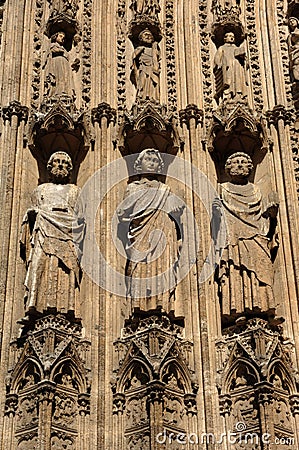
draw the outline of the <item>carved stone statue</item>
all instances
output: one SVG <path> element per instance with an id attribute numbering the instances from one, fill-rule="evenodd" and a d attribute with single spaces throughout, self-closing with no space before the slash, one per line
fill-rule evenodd
<path id="1" fill-rule="evenodd" d="M 133 61 L 131 75 L 131 80 L 137 89 L 136 98 L 142 100 L 150 99 L 158 102 L 160 98 L 160 63 L 159 65 L 160 57 L 160 53 L 157 41 L 156 43 L 152 32 L 148 29 L 144 29 L 139 35 L 139 40 L 141 45 L 136 48 L 133 54 Z"/>
<path id="2" fill-rule="evenodd" d="M 47 53 L 45 62 L 43 66 L 46 72 L 45 81 L 45 96 L 48 97 L 66 95 L 72 98 L 70 99 L 75 99 L 75 93 L 73 76 L 72 71 L 72 67 L 69 60 L 69 54 L 64 46 L 65 38 L 65 34 L 63 31 L 59 31 L 51 37 L 51 44 L 48 53 Z"/>
<path id="3" fill-rule="evenodd" d="M 157 16 L 161 9 L 159 4 L 159 0 L 132 0 L 131 7 L 131 8 L 134 12 L 138 14 L 142 14 L 150 16 Z"/>
<path id="4" fill-rule="evenodd" d="M 294 17 L 289 17 L 289 23 L 290 33 L 288 37 L 289 58 L 290 60 L 290 73 L 292 81 L 299 81 L 299 23 L 298 19 Z"/>
<path id="5" fill-rule="evenodd" d="M 171 194 L 169 187 L 157 179 L 157 173 L 161 172 L 163 165 L 163 161 L 158 149 L 147 149 L 142 151 L 136 160 L 134 168 L 140 174 L 140 179 L 129 184 L 121 208 L 118 212 L 121 228 L 127 226 L 124 232 L 127 257 L 126 274 L 128 281 L 128 295 L 132 301 L 132 306 L 145 310 L 154 309 L 160 306 L 168 312 L 174 309 L 174 295 L 177 276 L 177 265 L 179 257 L 180 240 L 175 223 L 179 224 L 184 205 L 178 198 Z"/>
<path id="6" fill-rule="evenodd" d="M 52 9 L 51 14 L 51 18 L 60 14 L 64 14 L 68 15 L 72 17 L 75 17 L 78 10 L 78 0 L 52 0 L 51 3 Z"/>
<path id="7" fill-rule="evenodd" d="M 274 275 L 271 258 L 271 253 L 277 246 L 275 229 L 278 210 L 277 194 L 273 192 L 265 199 L 257 186 L 247 180 L 253 168 L 252 160 L 247 154 L 241 152 L 232 154 L 226 161 L 225 169 L 232 180 L 220 185 L 220 200 L 215 199 L 213 203 L 213 219 L 215 224 L 219 223 L 219 215 L 224 213 L 226 222 L 227 242 L 221 256 L 218 274 L 219 291 L 221 300 L 223 316 L 239 315 L 247 311 L 258 311 L 272 313 L 275 308 L 272 288 Z M 217 230 L 214 229 L 214 241 L 217 242 Z"/>
<path id="8" fill-rule="evenodd" d="M 78 200 L 80 192 L 79 188 L 73 184 L 69 184 L 69 179 L 72 168 L 72 161 L 68 154 L 60 151 L 53 153 L 48 162 L 47 167 L 51 182 L 42 184 L 32 192 L 31 206 L 26 212 L 22 226 L 21 253 L 26 262 L 27 272 L 25 282 L 26 291 L 25 298 L 25 305 L 26 311 L 37 310 L 41 312 L 48 307 L 54 307 L 61 312 L 75 311 L 77 318 L 80 314 L 78 303 L 78 290 L 80 279 L 80 269 L 79 262 L 85 226 L 83 216 L 83 208 Z"/>
<path id="9" fill-rule="evenodd" d="M 225 97 L 234 98 L 238 95 L 246 95 L 246 68 L 245 64 L 246 58 L 246 50 L 242 44 L 239 48 L 235 43 L 235 36 L 233 32 L 227 32 L 224 36 L 224 44 L 217 49 L 214 60 L 214 70 L 216 85 L 216 98 Z"/>

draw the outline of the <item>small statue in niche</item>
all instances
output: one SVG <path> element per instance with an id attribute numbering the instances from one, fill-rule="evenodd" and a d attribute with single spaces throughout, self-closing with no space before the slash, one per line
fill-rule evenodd
<path id="1" fill-rule="evenodd" d="M 246 52 L 244 44 L 239 47 L 235 44 L 235 37 L 234 32 L 230 31 L 224 35 L 224 44 L 217 49 L 214 60 L 214 70 L 216 85 L 216 99 L 223 98 L 228 98 L 232 99 L 238 96 L 241 97 L 246 94 L 246 87 L 247 83 L 246 78 Z"/>
<path id="2" fill-rule="evenodd" d="M 140 100 L 144 100 L 149 99 L 158 102 L 160 98 L 160 53 L 157 41 L 156 43 L 152 32 L 148 29 L 144 29 L 138 36 L 141 45 L 136 48 L 133 54 L 133 61 L 131 75 L 131 80 L 133 84 L 137 89 L 136 98 Z"/>
<path id="3" fill-rule="evenodd" d="M 274 376 L 272 382 L 274 387 L 276 388 L 283 389 L 283 387 L 281 379 L 279 375 L 278 374 L 274 374 Z"/>
<path id="4" fill-rule="evenodd" d="M 221 200 L 215 199 L 213 203 L 213 219 L 217 225 L 220 221 L 219 216 L 224 210 L 227 239 L 225 248 L 220 251 L 221 257 L 218 272 L 218 280 L 223 316 L 239 315 L 247 311 L 257 311 L 273 313 L 275 306 L 272 289 L 274 276 L 272 262 L 272 253 L 277 247 L 276 230 L 278 207 L 277 192 L 272 192 L 264 199 L 258 186 L 248 181 L 253 165 L 251 158 L 245 153 L 239 152 L 229 156 L 224 167 L 232 180 L 220 185 L 220 194 Z M 217 248 L 217 232 L 214 227 L 214 239 Z"/>
<path id="5" fill-rule="evenodd" d="M 72 162 L 70 157 L 66 152 L 58 151 L 51 155 L 47 165 L 50 181 L 39 186 L 32 192 L 31 205 L 25 215 L 22 226 L 21 255 L 26 262 L 27 272 L 25 282 L 26 291 L 25 298 L 25 308 L 27 312 L 35 310 L 41 312 L 48 307 L 56 308 L 59 312 L 75 311 L 76 318 L 81 316 L 78 304 L 78 291 L 80 280 L 80 267 L 79 263 L 85 227 L 83 215 L 83 208 L 79 200 L 80 189 L 76 185 L 68 183 L 72 169 Z"/>
<path id="6" fill-rule="evenodd" d="M 45 60 L 43 67 L 46 71 L 45 82 L 45 97 L 52 97 L 64 95 L 70 97 L 73 101 L 75 98 L 75 93 L 73 76 L 72 71 L 72 67 L 69 60 L 69 54 L 64 45 L 66 35 L 63 31 L 59 31 L 51 37 L 51 44 Z"/>
<path id="7" fill-rule="evenodd" d="M 140 179 L 129 184 L 123 201 L 118 213 L 120 225 L 127 225 L 125 231 L 125 244 L 127 256 L 126 274 L 128 282 L 128 295 L 132 302 L 132 308 L 139 308 L 143 310 L 155 309 L 161 307 L 168 312 L 174 310 L 174 298 L 177 276 L 177 270 L 180 251 L 180 243 L 181 237 L 180 233 L 181 217 L 184 207 L 184 203 L 171 193 L 169 187 L 157 179 L 163 167 L 163 160 L 158 150 L 154 149 L 144 149 L 135 161 L 134 170 L 140 174 Z"/>
<path id="8" fill-rule="evenodd" d="M 290 68 L 291 82 L 299 81 L 299 23 L 298 19 L 294 17 L 289 17 L 289 23 L 290 33 L 287 40 L 288 44 L 289 52 Z"/>
<path id="9" fill-rule="evenodd" d="M 131 8 L 134 12 L 138 14 L 142 14 L 150 16 L 157 16 L 158 14 L 161 10 L 159 2 L 159 0 L 132 0 L 131 7 Z"/>

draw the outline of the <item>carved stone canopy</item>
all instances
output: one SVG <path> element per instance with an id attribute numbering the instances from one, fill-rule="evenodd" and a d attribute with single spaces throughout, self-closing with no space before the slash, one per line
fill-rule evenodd
<path id="1" fill-rule="evenodd" d="M 154 18 L 143 15 L 138 15 L 130 22 L 129 29 L 129 37 L 135 47 L 141 44 L 140 43 L 138 36 L 144 29 L 149 29 L 153 35 L 155 42 L 161 42 L 162 36 L 160 24 L 157 18 Z"/>
<path id="2" fill-rule="evenodd" d="M 130 112 L 126 112 L 123 122 L 119 127 L 118 138 L 118 145 L 123 155 L 132 154 L 147 148 L 157 148 L 161 153 L 176 154 L 182 143 L 179 136 L 176 123 L 172 115 L 168 115 L 166 107 L 154 105 L 149 101 L 140 106 L 135 106 Z"/>
<path id="3" fill-rule="evenodd" d="M 77 34 L 80 32 L 80 28 L 78 22 L 74 19 L 65 13 L 61 13 L 49 18 L 45 31 L 45 34 L 50 38 L 56 33 L 60 31 L 64 31 L 65 35 L 65 46 L 67 50 L 70 50 L 72 44 L 72 40 L 75 34 Z"/>
<path id="4" fill-rule="evenodd" d="M 39 164 L 41 179 L 46 176 L 42 169 L 52 153 L 58 149 L 67 152 L 72 158 L 74 168 L 73 177 L 76 178 L 79 165 L 85 157 L 92 140 L 91 132 L 85 115 L 76 113 L 67 112 L 65 106 L 58 102 L 48 113 L 36 113 L 32 115 L 29 123 L 28 140 L 29 147 Z"/>
<path id="5" fill-rule="evenodd" d="M 217 164 L 217 169 L 220 175 L 223 172 L 226 159 L 232 154 L 236 152 L 245 152 L 257 163 L 262 160 L 271 143 L 266 134 L 266 129 L 263 118 L 257 118 L 244 106 L 240 104 L 232 108 L 224 108 L 214 112 L 212 121 L 206 142 L 208 150 L 211 152 L 213 158 Z"/>
<path id="6" fill-rule="evenodd" d="M 212 26 L 212 32 L 211 36 L 217 48 L 224 44 L 224 35 L 229 32 L 233 32 L 235 36 L 235 42 L 238 47 L 243 41 L 245 36 L 244 28 L 241 22 L 239 17 L 240 13 L 240 7 L 231 5 L 227 7 L 222 7 L 216 0 L 213 5 L 212 11 L 213 11 L 214 18 Z"/>
<path id="7" fill-rule="evenodd" d="M 295 17 L 299 18 L 299 1 L 297 0 L 289 0 L 288 4 L 287 17 Z"/>

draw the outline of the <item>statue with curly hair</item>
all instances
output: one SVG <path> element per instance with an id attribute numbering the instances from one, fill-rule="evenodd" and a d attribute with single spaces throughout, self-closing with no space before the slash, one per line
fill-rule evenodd
<path id="1" fill-rule="evenodd" d="M 221 222 L 219 216 L 224 215 L 227 238 L 226 245 L 220 251 L 221 255 L 217 277 L 223 317 L 237 317 L 246 313 L 260 312 L 272 315 L 275 308 L 272 289 L 274 276 L 272 264 L 272 258 L 277 246 L 276 229 L 278 206 L 277 194 L 273 192 L 269 194 L 267 198 L 263 197 L 259 187 L 248 180 L 253 167 L 252 159 L 246 153 L 238 152 L 231 155 L 226 161 L 225 169 L 231 180 L 220 185 L 220 199 L 215 199 L 213 203 L 213 213 L 214 231 L 213 236 L 217 247 L 219 229 L 214 225 Z"/>
<path id="2" fill-rule="evenodd" d="M 140 45 L 135 50 L 133 54 L 133 63 L 131 69 L 131 80 L 137 90 L 136 97 L 139 100 L 147 100 L 147 99 L 159 102 L 160 96 L 160 53 L 158 45 L 152 33 L 149 29 L 145 29 L 139 33 L 139 39 Z"/>
<path id="3" fill-rule="evenodd" d="M 79 200 L 80 188 L 68 182 L 73 167 L 70 156 L 62 151 L 57 151 L 51 155 L 47 165 L 47 169 L 49 173 L 50 182 L 39 185 L 33 192 L 31 198 L 31 205 L 24 217 L 22 227 L 21 254 L 26 263 L 27 272 L 25 282 L 26 291 L 25 298 L 25 312 L 42 312 L 48 308 L 55 308 L 61 312 L 74 311 L 78 318 L 80 313 L 78 305 L 78 291 L 80 280 L 80 268 L 79 264 L 85 226 L 83 215 L 83 208 Z"/>
<path id="4" fill-rule="evenodd" d="M 168 312 L 174 309 L 175 292 L 178 261 L 180 252 L 181 226 L 180 218 L 184 208 L 183 202 L 177 197 L 171 193 L 169 187 L 158 179 L 164 164 L 163 160 L 158 150 L 149 148 L 142 151 L 136 159 L 134 167 L 135 171 L 140 174 L 140 179 L 129 184 L 124 199 L 118 212 L 120 224 L 126 228 L 123 232 L 127 257 L 126 271 L 128 296 L 132 302 L 132 308 L 139 308 L 143 310 L 155 309 L 159 307 Z"/>

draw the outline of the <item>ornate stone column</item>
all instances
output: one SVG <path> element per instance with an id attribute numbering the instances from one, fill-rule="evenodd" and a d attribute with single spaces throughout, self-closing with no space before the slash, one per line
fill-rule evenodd
<path id="1" fill-rule="evenodd" d="M 18 403 L 18 398 L 17 394 L 11 394 L 7 396 L 5 406 L 4 429 L 3 427 L 4 435 L 4 445 L 7 450 L 14 450 L 14 435 L 15 429 L 14 422 L 15 424 L 14 418 L 16 414 Z"/>
<path id="2" fill-rule="evenodd" d="M 226 446 L 227 450 L 231 448 L 231 444 L 229 443 L 227 438 L 228 434 L 231 430 L 230 422 L 230 418 L 232 406 L 232 400 L 230 395 L 226 394 L 227 395 L 222 395 L 219 397 L 220 415 L 224 418 L 225 426 L 225 431 L 224 442 Z"/>
<path id="3" fill-rule="evenodd" d="M 297 446 L 299 443 L 299 394 L 294 394 L 289 397 L 290 402 L 290 406 L 293 417 L 294 415 L 295 423 L 295 431 Z"/>
<path id="4" fill-rule="evenodd" d="M 158 382 L 153 382 L 148 385 L 148 402 L 149 406 L 150 428 L 150 450 L 158 450 L 160 446 L 158 443 L 156 438 L 163 428 L 163 421 L 162 417 L 163 411 L 163 402 L 164 388 L 162 383 Z"/>
<path id="5" fill-rule="evenodd" d="M 263 443 L 263 449 L 266 450 L 275 449 L 276 445 L 272 443 L 275 436 L 275 432 L 273 420 L 273 388 L 270 384 L 266 382 L 262 382 L 255 386 L 257 390 L 258 396 L 258 402 L 260 410 L 261 435 L 270 438 L 265 440 L 268 442 Z"/>

